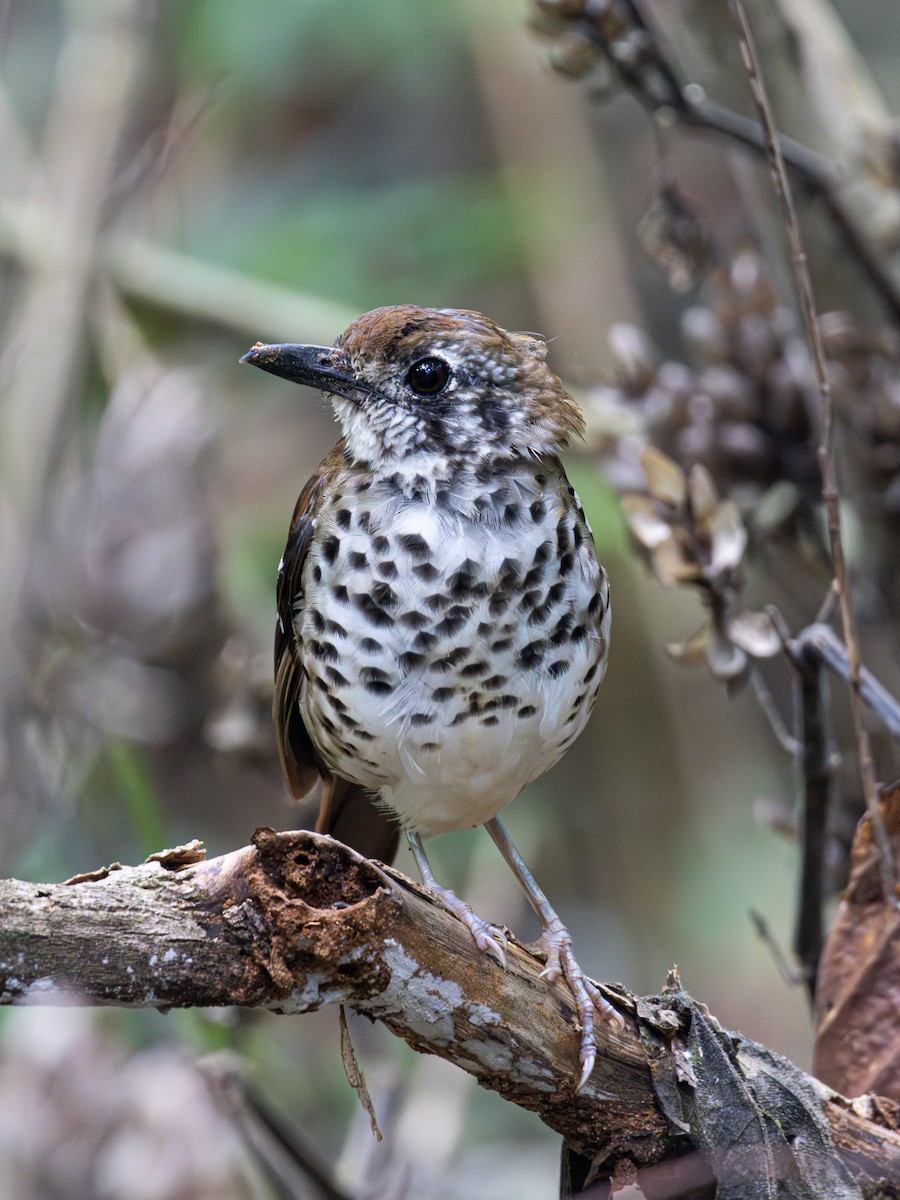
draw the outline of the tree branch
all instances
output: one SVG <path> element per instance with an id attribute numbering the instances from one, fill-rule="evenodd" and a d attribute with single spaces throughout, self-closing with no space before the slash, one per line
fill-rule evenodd
<path id="1" fill-rule="evenodd" d="M 826 893 L 825 866 L 831 771 L 830 739 L 828 734 L 822 663 L 814 656 L 797 654 L 793 660 L 797 672 L 794 707 L 797 721 L 798 763 L 803 792 L 800 816 L 801 873 L 798 910 L 794 935 L 794 952 L 802 965 L 805 982 L 811 1001 L 815 996 L 816 977 L 823 944 L 823 909 Z"/>
<path id="2" fill-rule="evenodd" d="M 857 1196 L 855 1185 L 834 1189 L 840 1180 L 900 1178 L 900 1136 L 892 1131 L 893 1110 L 887 1102 L 846 1101 L 771 1052 L 725 1031 L 673 984 L 660 998 L 639 998 L 609 987 L 604 992 L 626 1014 L 626 1031 L 601 1030 L 598 1067 L 585 1090 L 577 1095 L 577 1039 L 571 1000 L 565 988 L 539 979 L 541 963 L 512 939 L 507 971 L 476 951 L 466 931 L 411 881 L 324 836 L 303 832 L 277 834 L 263 828 L 249 846 L 208 862 L 190 849 L 165 853 L 137 868 L 116 867 L 55 885 L 0 882 L 0 1002 L 110 1004 L 158 1007 L 239 1005 L 300 1014 L 338 1000 L 381 1022 L 419 1051 L 438 1054 L 475 1076 L 481 1084 L 537 1114 L 576 1149 L 609 1170 L 625 1158 L 641 1169 L 699 1149 L 722 1178 L 739 1148 L 743 1171 L 785 1170 L 785 1155 L 798 1171 L 809 1173 L 802 1160 L 812 1136 L 829 1171 L 827 1195 Z M 773 1107 L 773 1084 L 783 1102 Z M 735 1117 L 734 1134 L 723 1114 Z"/>
<path id="3" fill-rule="evenodd" d="M 651 19 L 645 5 L 635 0 L 589 5 L 578 0 L 534 0 L 538 9 L 550 14 L 561 27 L 576 31 L 578 37 L 598 49 L 629 93 L 653 116 L 664 110 L 678 126 L 697 135 L 728 140 L 757 157 L 767 157 L 766 136 L 756 121 L 706 98 L 703 89 L 684 80 L 682 70 Z M 780 132 L 776 137 L 784 162 L 809 196 L 821 202 L 850 259 L 854 260 L 896 324 L 900 324 L 900 290 L 877 248 L 859 227 L 843 199 L 834 169 L 825 158 Z"/>
<path id="4" fill-rule="evenodd" d="M 330 344 L 335 330 L 346 327 L 357 315 L 356 310 L 319 296 L 252 277 L 239 271 L 123 233 L 99 232 L 95 262 L 107 278 L 126 297 L 145 302 L 194 321 L 206 321 L 255 336 L 262 331 L 274 331 L 266 336 L 298 336 Z M 59 268 L 59 255 L 51 235 L 52 227 L 45 216 L 24 204 L 0 199 L 0 258 L 9 258 L 32 270 Z"/>
<path id="5" fill-rule="evenodd" d="M 851 680 L 851 669 L 847 649 L 829 626 L 816 622 L 805 628 L 787 643 L 788 652 L 795 663 L 808 659 L 814 659 L 849 684 Z M 875 677 L 865 666 L 860 665 L 859 672 L 860 693 L 863 701 L 877 717 L 894 739 L 900 740 L 900 705 L 896 699 Z"/>

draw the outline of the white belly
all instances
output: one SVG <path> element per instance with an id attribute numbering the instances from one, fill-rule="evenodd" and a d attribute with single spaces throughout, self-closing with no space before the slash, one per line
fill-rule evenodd
<path id="1" fill-rule="evenodd" d="M 301 698 L 304 721 L 330 770 L 377 792 L 405 823 L 425 836 L 480 824 L 494 816 L 531 781 L 550 768 L 585 726 L 605 669 L 609 619 L 607 584 L 582 517 L 556 500 L 535 520 L 526 504 L 523 519 L 500 523 L 471 520 L 422 502 L 371 508 L 363 522 L 328 523 L 304 567 L 304 602 L 295 624 L 307 679 Z M 559 538 L 571 544 L 560 574 Z"/>

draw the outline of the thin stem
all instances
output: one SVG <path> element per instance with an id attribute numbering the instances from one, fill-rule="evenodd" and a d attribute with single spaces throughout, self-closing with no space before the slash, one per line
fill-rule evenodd
<path id="1" fill-rule="evenodd" d="M 757 910 L 751 909 L 748 914 L 758 936 L 767 948 L 778 971 L 785 983 L 791 986 L 795 986 L 805 981 L 805 977 L 791 965 L 781 947 L 774 936 L 765 917 Z"/>
<path id="2" fill-rule="evenodd" d="M 800 233 L 795 206 L 752 35 L 741 0 L 729 0 L 738 27 L 741 46 L 753 97 L 764 132 L 772 178 L 788 236 L 794 277 L 821 400 L 821 424 L 818 456 L 831 552 L 848 660 L 851 706 L 863 792 L 880 853 L 882 889 L 886 901 L 896 904 L 895 875 L 887 834 L 881 814 L 870 741 L 864 722 L 859 645 L 841 533 L 838 485 L 833 450 L 833 404 L 807 260 Z"/>
<path id="3" fill-rule="evenodd" d="M 757 666 L 751 671 L 750 678 L 755 697 L 770 726 L 771 730 L 781 746 L 790 756 L 796 756 L 799 749 L 797 740 L 789 731 L 776 707 L 774 699 L 770 690 L 761 675 Z"/>
<path id="4" fill-rule="evenodd" d="M 801 866 L 798 909 L 794 937 L 794 951 L 803 968 L 803 975 L 811 1000 L 815 995 L 816 976 L 823 943 L 823 908 L 825 892 L 824 878 L 827 820 L 831 779 L 829 743 L 827 728 L 824 673 L 821 663 L 811 656 L 799 656 L 794 660 L 798 671 L 795 700 L 798 752 L 796 763 L 802 778 L 803 798 L 800 815 Z"/>
<path id="5" fill-rule="evenodd" d="M 794 661 L 800 656 L 815 657 L 830 671 L 849 684 L 851 677 L 848 651 L 831 628 L 822 624 L 816 623 L 809 626 L 788 642 L 788 650 Z M 861 666 L 859 672 L 861 697 L 865 703 L 878 718 L 894 739 L 900 741 L 900 703 L 872 674 L 865 666 Z"/>
<path id="6" fill-rule="evenodd" d="M 636 63 L 616 54 L 598 18 L 581 16 L 577 21 L 579 33 L 594 42 L 604 54 L 624 86 L 647 111 L 654 114 L 665 108 L 682 127 L 725 138 L 762 157 L 768 153 L 767 138 L 755 121 L 694 93 L 681 79 L 661 36 L 637 0 L 623 0 L 632 26 L 642 34 L 646 44 L 646 57 Z M 821 200 L 850 257 L 856 262 L 896 323 L 900 324 L 900 292 L 894 279 L 842 203 L 830 164 L 820 155 L 783 134 L 777 132 L 776 137 L 783 160 L 809 195 Z"/>
<path id="7" fill-rule="evenodd" d="M 259 1165 L 275 1195 L 284 1200 L 294 1200 L 299 1194 L 306 1195 L 311 1182 L 318 1200 L 352 1200 L 347 1193 L 338 1188 L 312 1146 L 308 1145 L 300 1130 L 273 1109 L 260 1091 L 249 1084 L 233 1054 L 213 1054 L 199 1061 L 198 1068 L 204 1077 L 218 1106 L 235 1124 L 252 1156 Z"/>

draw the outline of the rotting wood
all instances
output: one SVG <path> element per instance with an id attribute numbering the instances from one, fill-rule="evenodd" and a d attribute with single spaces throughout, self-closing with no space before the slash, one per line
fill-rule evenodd
<path id="1" fill-rule="evenodd" d="M 750 1075 L 782 1070 L 790 1083 L 799 1079 L 836 1154 L 863 1180 L 900 1179 L 900 1145 L 894 1106 L 869 1100 L 847 1101 L 763 1049 L 723 1031 L 680 990 L 644 1001 L 620 989 L 604 989 L 626 1018 L 624 1032 L 601 1028 L 598 1067 L 586 1088 L 576 1095 L 578 1039 L 568 991 L 540 979 L 541 962 L 511 938 L 507 970 L 475 949 L 466 931 L 410 880 L 319 834 L 260 829 L 249 846 L 207 862 L 177 854 L 61 885 L 0 881 L 0 1003 L 12 1004 L 59 1003 L 168 1007 L 239 1005 L 297 1014 L 339 1001 L 381 1022 L 419 1051 L 438 1054 L 474 1075 L 480 1083 L 536 1114 L 575 1148 L 612 1168 L 625 1156 L 640 1167 L 692 1149 L 691 1130 L 675 1110 L 696 1087 L 692 1077 L 690 1028 L 712 1031 L 737 1067 L 754 1062 Z"/>

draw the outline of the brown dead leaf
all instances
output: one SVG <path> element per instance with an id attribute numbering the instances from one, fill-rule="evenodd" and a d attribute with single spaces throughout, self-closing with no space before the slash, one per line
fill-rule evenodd
<path id="1" fill-rule="evenodd" d="M 782 642 L 771 616 L 767 612 L 746 611 L 729 616 L 727 623 L 728 635 L 732 641 L 753 658 L 765 658 L 774 656 L 782 650 Z"/>
<path id="2" fill-rule="evenodd" d="M 664 587 L 675 587 L 685 583 L 692 583 L 701 578 L 702 572 L 700 566 L 681 540 L 673 536 L 656 546 L 650 555 L 653 572 Z"/>
<path id="3" fill-rule="evenodd" d="M 666 183 L 660 190 L 652 206 L 639 222 L 637 232 L 642 249 L 649 259 L 665 270 L 670 287 L 676 292 L 683 293 L 689 289 L 706 263 L 709 251 L 709 235 L 691 205 L 672 183 Z"/>
<path id="4" fill-rule="evenodd" d="M 692 515 L 695 523 L 700 526 L 710 520 L 714 513 L 719 500 L 718 494 L 712 476 L 706 467 L 702 463 L 697 463 L 692 466 L 688 479 L 688 495 Z"/>
<path id="5" fill-rule="evenodd" d="M 369 1118 L 372 1131 L 377 1141 L 382 1141 L 383 1137 L 363 1072 L 356 1057 L 349 1030 L 344 1007 L 342 1003 L 339 1008 L 340 1041 L 341 1057 L 346 1077 L 351 1087 L 355 1090 L 360 1103 Z"/>
<path id="6" fill-rule="evenodd" d="M 644 470 L 650 495 L 665 504 L 677 509 L 684 503 L 687 493 L 687 482 L 684 472 L 678 464 L 655 447 L 649 444 L 643 451 L 641 458 L 641 464 Z"/>
<path id="7" fill-rule="evenodd" d="M 816 990 L 817 1034 L 812 1071 L 824 1082 L 849 1097 L 871 1092 L 900 1100 L 900 916 L 891 897 L 886 902 L 882 894 L 878 852 L 872 833 L 871 820 L 866 814 L 857 827 L 851 854 L 851 877 L 821 959 Z M 900 785 L 883 793 L 881 808 L 893 853 L 895 874 L 900 853 Z"/>
<path id="8" fill-rule="evenodd" d="M 706 650 L 713 635 L 712 627 L 708 622 L 686 641 L 666 643 L 666 652 L 676 661 L 688 666 L 695 666 L 703 664 L 706 660 Z"/>
<path id="9" fill-rule="evenodd" d="M 707 522 L 709 530 L 711 549 L 710 561 L 707 573 L 711 579 L 737 567 L 741 562 L 747 543 L 747 532 L 736 505 L 730 501 L 722 501 L 717 506 Z"/>
<path id="10" fill-rule="evenodd" d="M 671 524 L 659 514 L 657 503 L 649 496 L 638 493 L 627 493 L 620 498 L 621 507 L 631 533 L 642 546 L 650 551 L 672 536 Z"/>

